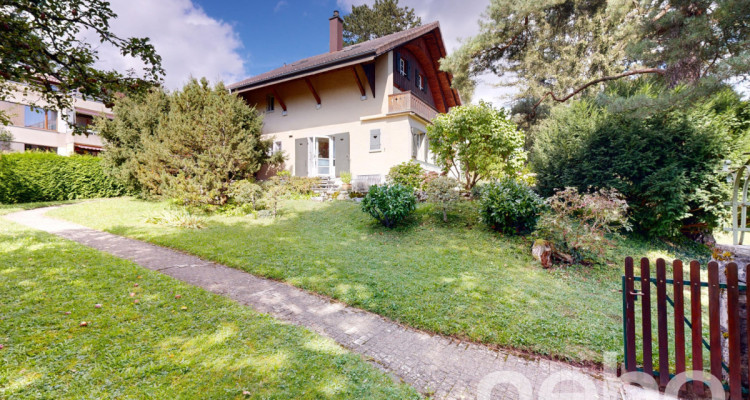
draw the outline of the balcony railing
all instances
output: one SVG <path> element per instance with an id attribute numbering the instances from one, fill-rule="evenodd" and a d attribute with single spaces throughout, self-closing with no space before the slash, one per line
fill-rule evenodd
<path id="1" fill-rule="evenodd" d="M 439 112 L 433 108 L 415 95 L 413 95 L 411 91 L 407 91 L 401 93 L 389 95 L 388 108 L 389 113 L 412 112 L 430 122 Z"/>

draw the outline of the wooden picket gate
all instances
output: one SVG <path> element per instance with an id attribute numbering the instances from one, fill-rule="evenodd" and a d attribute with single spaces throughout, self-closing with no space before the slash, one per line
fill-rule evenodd
<path id="1" fill-rule="evenodd" d="M 665 387 L 673 376 L 686 371 L 686 327 L 690 335 L 691 357 L 690 369 L 709 372 L 722 381 L 722 369 L 728 373 L 728 382 L 723 382 L 731 399 L 740 399 L 748 390 L 742 384 L 741 335 L 750 335 L 750 313 L 741 316 L 748 321 L 747 332 L 741 332 L 740 321 L 740 296 L 746 296 L 746 286 L 738 283 L 738 267 L 734 262 L 726 265 L 726 284 L 721 284 L 719 278 L 719 265 L 715 262 L 708 263 L 708 282 L 701 281 L 701 267 L 699 262 L 691 261 L 689 267 L 689 280 L 684 279 L 683 263 L 679 260 L 673 261 L 673 279 L 667 277 L 665 261 L 661 259 L 656 260 L 656 274 L 653 278 L 648 258 L 642 258 L 640 276 L 635 276 L 633 259 L 629 256 L 625 262 L 625 274 L 622 278 L 623 319 L 625 366 L 626 372 L 641 371 L 653 376 L 657 379 L 661 387 Z M 720 326 L 720 299 L 722 290 L 726 290 L 727 299 L 729 366 L 722 361 L 722 334 Z M 652 283 L 655 288 L 656 306 L 656 322 L 658 363 L 655 369 L 653 363 L 652 310 Z M 704 287 L 708 292 L 708 341 L 705 340 L 703 331 L 704 319 L 701 299 Z M 636 320 L 637 314 L 640 314 L 642 362 L 639 366 L 636 360 Z M 698 380 L 687 385 L 687 389 L 698 395 L 704 395 L 704 384 Z M 674 331 L 670 333 L 668 309 L 670 305 L 673 310 Z M 689 316 L 685 316 L 685 289 L 689 289 Z M 703 349 L 708 353 L 709 365 L 704 366 Z M 670 349 L 673 345 L 674 364 L 670 369 Z M 636 312 L 636 302 L 641 304 L 640 313 Z M 744 270 L 749 273 L 750 264 Z M 635 282 L 639 282 L 637 292 Z"/>

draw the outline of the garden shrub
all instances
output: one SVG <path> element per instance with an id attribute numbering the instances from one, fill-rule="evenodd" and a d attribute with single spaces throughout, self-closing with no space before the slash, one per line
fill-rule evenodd
<path id="1" fill-rule="evenodd" d="M 510 178 L 501 180 L 486 184 L 481 187 L 479 198 L 479 208 L 483 221 L 493 229 L 506 234 L 519 234 L 532 231 L 536 224 L 538 217 L 544 206 L 543 200 L 529 187 L 523 183 Z"/>
<path id="2" fill-rule="evenodd" d="M 371 186 L 367 194 L 362 201 L 362 210 L 370 215 L 386 227 L 391 228 L 401 222 L 413 212 L 416 210 L 416 198 L 413 188 L 400 184 L 391 184 L 375 185 Z"/>
<path id="3" fill-rule="evenodd" d="M 415 161 L 411 160 L 394 166 L 389 170 L 387 177 L 388 182 L 392 184 L 399 184 L 414 189 L 418 189 L 421 187 L 425 172 L 421 165 Z"/>
<path id="4" fill-rule="evenodd" d="M 252 206 L 252 210 L 259 210 L 260 202 L 263 196 L 263 187 L 252 180 L 241 180 L 230 183 L 229 197 L 236 205 L 244 205 L 248 204 Z"/>
<path id="5" fill-rule="evenodd" d="M 58 155 L 53 153 L 26 152 L 0 155 L 0 202 L 5 204 L 94 198 L 122 196 L 128 193 L 119 181 L 104 172 L 99 158 L 91 156 L 76 155 L 68 157 Z"/>
<path id="6" fill-rule="evenodd" d="M 725 214 L 725 208 L 722 204 L 727 195 L 726 175 L 720 172 L 723 159 L 738 155 L 737 145 L 746 145 L 750 135 L 748 105 L 730 90 L 718 94 L 702 103 L 685 108 L 658 107 L 651 110 L 649 114 L 611 110 L 617 103 L 602 96 L 597 99 L 584 99 L 553 109 L 551 116 L 541 124 L 537 133 L 531 163 L 537 175 L 537 187 L 542 196 L 550 196 L 557 190 L 567 187 L 576 187 L 580 192 L 606 188 L 615 189 L 623 195 L 630 206 L 629 215 L 638 231 L 654 236 L 675 236 L 688 229 L 709 232 L 716 228 Z"/>
<path id="7" fill-rule="evenodd" d="M 292 176 L 288 178 L 287 182 L 289 186 L 289 190 L 290 194 L 297 196 L 307 196 L 312 194 L 314 186 L 319 183 L 319 178 L 311 177 L 302 177 Z"/>
<path id="8" fill-rule="evenodd" d="M 263 182 L 264 198 L 265 205 L 273 217 L 277 217 L 282 200 L 290 194 L 290 186 L 288 182 L 284 177 L 275 176 Z"/>
<path id="9" fill-rule="evenodd" d="M 425 186 L 425 190 L 428 200 L 439 208 L 442 213 L 443 221 L 447 223 L 447 213 L 452 210 L 460 199 L 460 195 L 458 189 L 460 182 L 453 178 L 445 176 L 439 176 L 428 180 Z"/>
<path id="10" fill-rule="evenodd" d="M 604 255 L 607 248 L 612 247 L 614 243 L 611 239 L 618 235 L 618 229 L 630 230 L 631 226 L 627 217 L 628 204 L 617 191 L 604 189 L 594 193 L 580 193 L 574 188 L 567 188 L 557 192 L 545 201 L 549 208 L 542 215 L 537 224 L 537 234 L 552 243 L 554 252 L 558 255 L 557 259 L 562 259 L 568 262 L 582 262 L 588 258 L 595 261 Z"/>

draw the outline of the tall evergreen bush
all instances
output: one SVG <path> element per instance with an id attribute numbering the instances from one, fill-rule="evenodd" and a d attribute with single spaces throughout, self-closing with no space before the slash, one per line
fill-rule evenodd
<path id="1" fill-rule="evenodd" d="M 543 122 L 537 133 L 531 164 L 537 175 L 537 184 L 541 195 L 550 196 L 558 189 L 574 187 L 582 191 L 601 189 L 615 189 L 624 195 L 630 207 L 630 218 L 638 230 L 656 236 L 672 236 L 687 232 L 711 231 L 719 225 L 725 213 L 724 201 L 727 195 L 726 175 L 720 171 L 724 159 L 738 156 L 750 137 L 747 121 L 749 105 L 728 89 L 688 109 L 656 108 L 646 114 L 614 111 L 619 105 L 616 97 L 603 95 L 596 99 L 586 99 L 553 109 L 551 117 Z M 628 93 L 627 98 L 639 96 L 648 102 L 649 94 L 647 89 Z"/>

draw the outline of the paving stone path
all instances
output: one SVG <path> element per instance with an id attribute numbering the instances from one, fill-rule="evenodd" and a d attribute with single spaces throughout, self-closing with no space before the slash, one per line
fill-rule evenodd
<path id="1" fill-rule="evenodd" d="M 134 262 L 146 268 L 157 271 L 188 283 L 231 298 L 260 312 L 269 314 L 280 320 L 305 327 L 331 338 L 343 346 L 362 355 L 377 366 L 435 399 L 488 399 L 530 398 L 621 399 L 622 386 L 613 375 L 540 358 L 523 356 L 408 328 L 378 315 L 342 304 L 283 283 L 266 279 L 174 250 L 91 229 L 72 223 L 44 216 L 49 207 L 9 214 L 6 219 L 65 238 Z M 554 384 L 554 378 L 581 377 L 596 387 L 597 395 L 565 397 L 564 393 L 580 390 L 581 386 L 569 380 Z M 524 397 L 510 384 L 494 384 L 501 376 L 523 376 L 533 390 L 533 397 Z M 551 384 L 554 389 L 553 394 L 544 396 L 544 387 Z"/>

